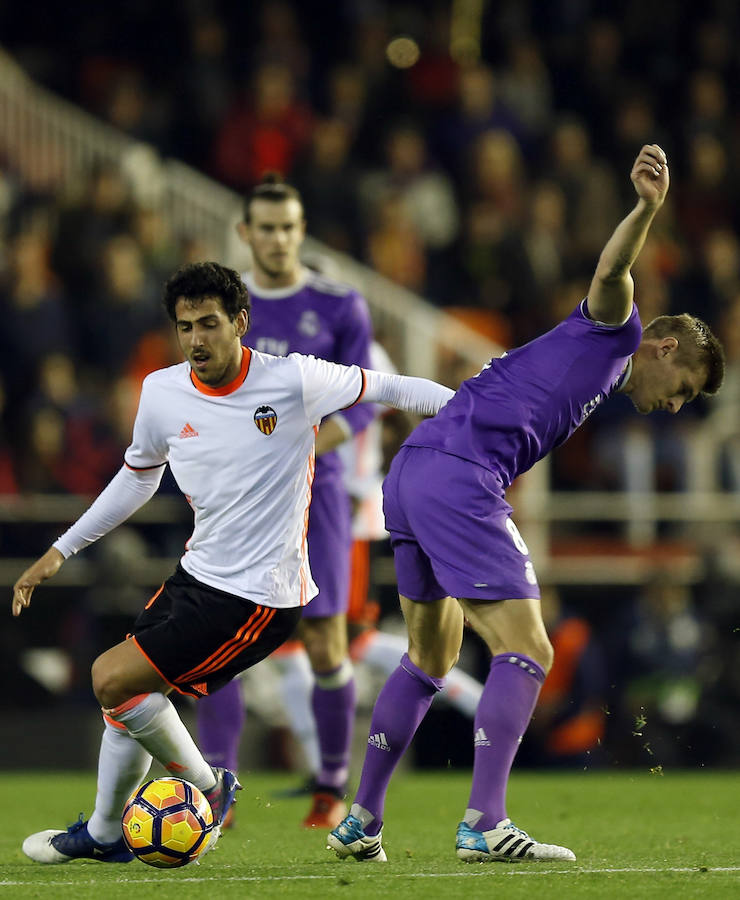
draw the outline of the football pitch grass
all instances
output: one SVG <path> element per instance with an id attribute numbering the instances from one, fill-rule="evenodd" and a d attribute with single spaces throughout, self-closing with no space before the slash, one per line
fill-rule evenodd
<path id="1" fill-rule="evenodd" d="M 21 842 L 29 833 L 48 828 L 63 828 L 76 819 L 79 809 L 89 813 L 94 796 L 94 776 L 80 773 L 1 773 L 0 780 L 4 804 L 0 836 L 0 896 L 49 900 L 72 898 L 183 900 L 246 898 L 332 898 L 436 900 L 440 898 L 618 898 L 740 898 L 740 772 L 646 772 L 514 773 L 509 790 L 509 813 L 514 820 L 541 841 L 567 845 L 575 851 L 578 862 L 464 864 L 454 856 L 454 832 L 468 796 L 469 772 L 449 771 L 398 774 L 391 786 L 387 804 L 384 844 L 390 861 L 386 864 L 343 862 L 325 848 L 325 832 L 304 831 L 299 824 L 309 805 L 306 797 L 278 799 L 276 793 L 297 783 L 294 775 L 243 772 L 236 827 L 223 836 L 216 850 L 198 864 L 175 870 L 157 870 L 135 861 L 126 865 L 81 861 L 55 866 L 35 865 L 22 854 Z"/>

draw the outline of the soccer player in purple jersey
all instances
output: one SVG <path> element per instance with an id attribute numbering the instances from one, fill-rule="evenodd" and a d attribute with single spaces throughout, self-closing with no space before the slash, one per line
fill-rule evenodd
<path id="1" fill-rule="evenodd" d="M 299 632 L 308 653 L 315 680 L 312 697 L 320 750 L 320 769 L 317 775 L 312 807 L 302 824 L 307 827 L 334 827 L 347 812 L 343 800 L 348 772 L 356 704 L 354 676 L 348 652 L 346 622 L 351 542 L 351 503 L 342 479 L 342 464 L 334 448 L 366 427 L 373 418 L 374 411 L 367 405 L 337 413 L 321 423 L 316 442 L 317 462 L 309 517 L 308 548 L 311 569 L 320 593 L 305 609 Z M 250 347 L 281 357 L 296 351 L 335 362 L 368 368 L 372 328 L 365 299 L 352 288 L 320 276 L 300 263 L 299 253 L 305 234 L 304 210 L 298 191 L 270 174 L 245 199 L 245 220 L 238 225 L 239 235 L 252 252 L 253 268 L 243 276 L 252 300 Z M 199 740 L 207 758 L 234 770 L 244 713 L 238 681 L 198 703 Z"/>
<path id="2" fill-rule="evenodd" d="M 715 394 L 724 378 L 724 359 L 721 345 L 703 322 L 689 315 L 661 316 L 642 329 L 633 298 L 632 266 L 669 188 L 667 156 L 658 145 L 643 146 L 630 173 L 638 198 L 636 206 L 617 227 L 602 251 L 588 294 L 570 316 L 543 336 L 490 362 L 478 375 L 464 382 L 450 402 L 434 418 L 423 421 L 407 439 L 384 482 L 384 510 L 394 552 L 401 606 L 408 627 L 410 648 L 384 686 L 375 705 L 360 785 L 349 814 L 327 839 L 340 857 L 385 861 L 381 840 L 385 796 L 390 778 L 459 652 L 464 618 L 488 645 L 493 658 L 474 722 L 474 764 L 470 798 L 457 832 L 456 855 L 464 861 L 527 859 L 575 860 L 568 848 L 537 842 L 508 819 L 505 800 L 510 769 L 552 659 L 552 648 L 542 621 L 537 580 L 527 548 L 510 516 L 504 493 L 515 478 L 569 437 L 594 409 L 618 390 L 627 394 L 640 414 L 660 409 L 675 413 L 700 393 Z"/>

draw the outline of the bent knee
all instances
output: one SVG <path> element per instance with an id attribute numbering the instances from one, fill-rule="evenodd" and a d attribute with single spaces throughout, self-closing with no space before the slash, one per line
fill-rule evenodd
<path id="1" fill-rule="evenodd" d="M 105 709 L 113 709 L 128 698 L 127 692 L 124 688 L 123 681 L 116 669 L 105 659 L 105 653 L 96 659 L 93 663 L 91 671 L 93 691 L 100 705 Z"/>
<path id="2" fill-rule="evenodd" d="M 554 651 L 549 639 L 545 638 L 513 641 L 506 644 L 496 643 L 488 646 L 493 657 L 512 654 L 520 654 L 527 657 L 537 663 L 542 669 L 546 676 L 553 665 Z"/>

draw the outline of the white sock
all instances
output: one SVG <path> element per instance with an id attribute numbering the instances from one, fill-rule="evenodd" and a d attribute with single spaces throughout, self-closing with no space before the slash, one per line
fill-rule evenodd
<path id="1" fill-rule="evenodd" d="M 216 779 L 210 766 L 205 760 L 171 702 L 162 693 L 155 692 L 138 696 L 113 710 L 104 711 L 112 718 L 125 725 L 131 735 L 172 775 L 187 780 L 203 791 L 210 789 L 215 785 Z"/>
<path id="2" fill-rule="evenodd" d="M 98 770 L 97 791 L 94 811 L 88 823 L 88 831 L 93 839 L 101 843 L 113 843 L 121 837 L 121 817 L 124 805 L 136 788 L 143 782 L 151 764 L 152 756 L 123 728 L 114 726 L 106 721 L 100 747 Z"/>
<path id="3" fill-rule="evenodd" d="M 316 725 L 311 703 L 314 679 L 307 653 L 300 647 L 289 653 L 281 653 L 271 658 L 280 671 L 279 689 L 281 697 L 291 730 L 300 745 L 305 764 L 311 774 L 315 776 L 320 769 L 320 755 Z"/>
<path id="4" fill-rule="evenodd" d="M 380 631 L 375 631 L 357 643 L 357 650 L 353 645 L 353 657 L 389 675 L 398 667 L 401 657 L 407 650 L 407 641 L 405 637 Z M 483 689 L 483 684 L 455 666 L 448 674 L 440 696 L 465 715 L 474 717 Z"/>

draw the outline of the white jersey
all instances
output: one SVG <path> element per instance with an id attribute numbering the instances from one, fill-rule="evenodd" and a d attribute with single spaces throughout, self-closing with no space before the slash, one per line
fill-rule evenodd
<path id="1" fill-rule="evenodd" d="M 455 392 L 426 379 L 389 374 L 333 363 L 300 353 L 280 358 L 243 348 L 239 375 L 229 384 L 214 390 L 201 382 L 186 362 L 152 373 L 144 381 L 132 442 L 125 454 L 125 464 L 84 514 L 53 543 L 65 559 L 109 533 L 148 501 L 156 491 L 167 463 L 195 512 L 195 527 L 180 564 L 200 582 L 269 607 L 293 607 L 306 604 L 317 592 L 310 573 L 306 549 L 306 535 L 314 465 L 314 437 L 323 417 L 361 400 L 386 404 L 422 415 L 434 415 Z"/>
<path id="2" fill-rule="evenodd" d="M 317 592 L 308 563 L 306 536 L 314 466 L 315 430 L 324 416 L 358 402 L 364 389 L 365 373 L 358 366 L 344 367 L 308 356 L 275 357 L 245 348 L 240 375 L 227 386 L 214 390 L 201 383 L 187 362 L 154 372 L 145 378 L 131 445 L 125 453 L 125 464 L 136 471 L 169 464 L 178 485 L 194 510 L 194 529 L 180 563 L 198 581 L 266 606 L 283 608 L 306 604 Z"/>

